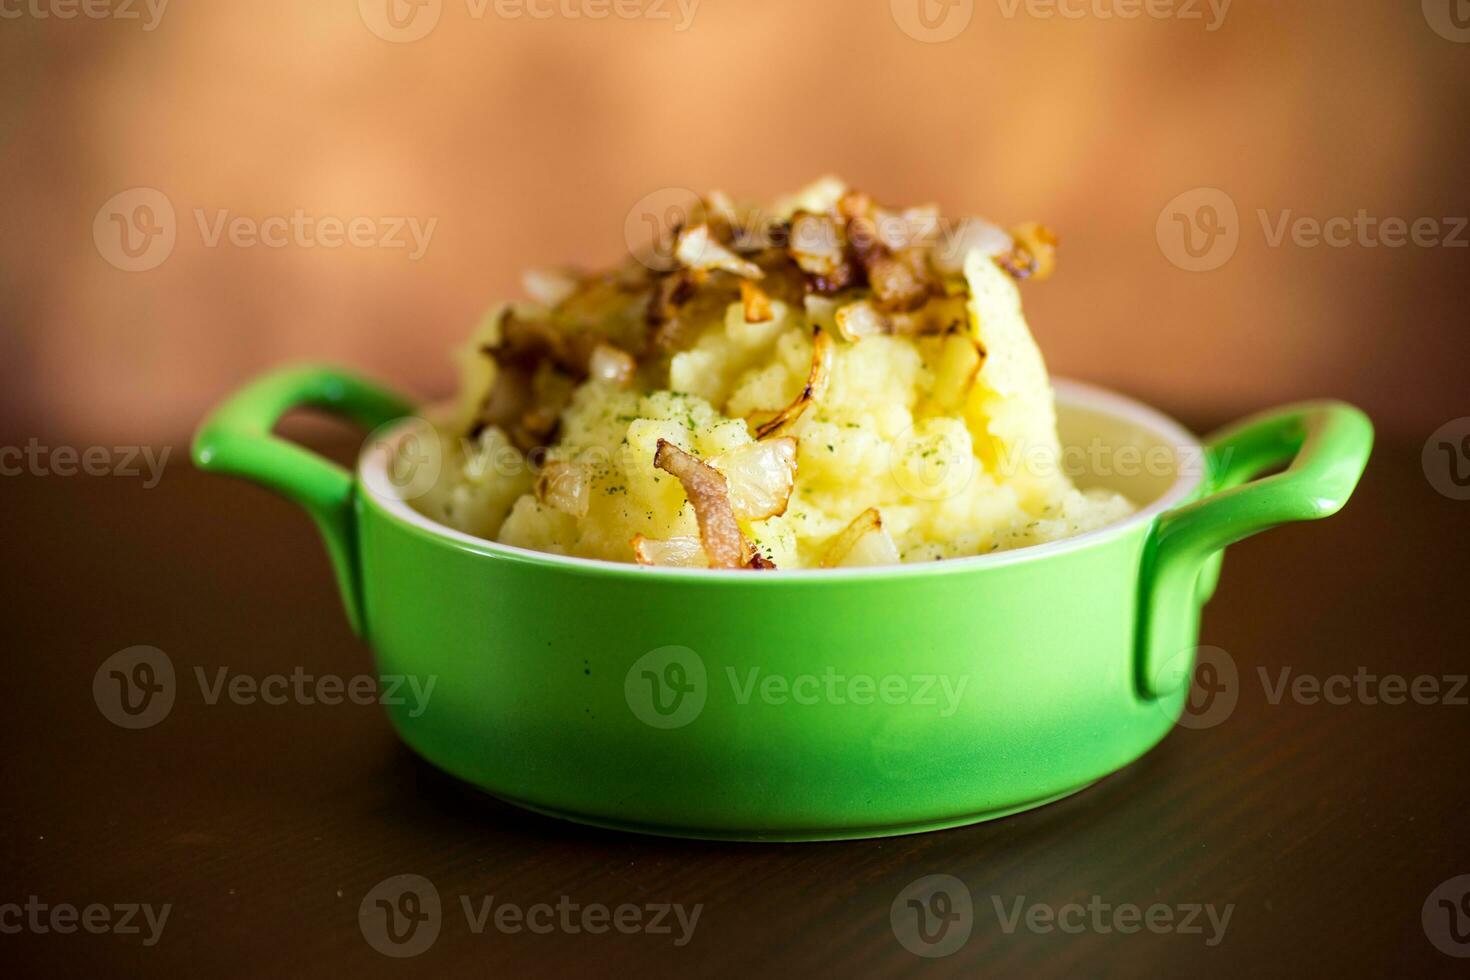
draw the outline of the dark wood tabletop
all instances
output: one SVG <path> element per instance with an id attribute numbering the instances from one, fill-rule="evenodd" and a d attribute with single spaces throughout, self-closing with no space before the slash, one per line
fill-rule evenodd
<path id="1" fill-rule="evenodd" d="M 0 975 L 25 975 L 523 975 L 1102 975 L 1133 976 L 1466 975 L 1470 942 L 1470 862 L 1470 689 L 1465 688 L 1470 504 L 1439 494 L 1426 477 L 1417 443 L 1382 440 L 1356 499 L 1336 519 L 1280 529 L 1232 547 L 1201 641 L 1225 651 L 1238 672 L 1235 710 L 1209 727 L 1181 727 L 1146 757 L 1076 796 L 1031 812 L 958 830 L 865 842 L 769 845 L 678 841 L 592 830 L 521 812 L 433 770 L 398 743 L 376 704 L 208 702 L 194 674 L 354 676 L 371 672 L 371 657 L 345 624 L 315 531 L 295 508 L 256 487 L 195 473 L 178 448 L 156 488 L 126 477 L 8 477 L 1 479 L 7 562 L 4 627 L 10 683 L 4 728 L 0 874 Z M 180 674 L 179 696 L 163 721 L 132 731 L 112 723 L 93 697 L 93 678 L 109 655 L 139 644 L 164 650 Z M 432 944 L 410 959 L 382 955 L 359 927 L 359 906 L 380 881 L 408 873 L 432 881 L 444 909 Z M 911 953 L 889 913 L 906 887 L 927 875 L 951 875 L 972 898 L 969 939 L 942 959 Z M 492 895 L 497 906 L 567 905 L 546 932 L 476 927 L 474 915 Z M 636 905 L 650 928 L 589 932 L 585 909 Z M 1435 678 L 1433 697 L 1405 697 L 1394 678 Z M 659 905 L 679 906 L 687 921 L 651 928 Z"/>

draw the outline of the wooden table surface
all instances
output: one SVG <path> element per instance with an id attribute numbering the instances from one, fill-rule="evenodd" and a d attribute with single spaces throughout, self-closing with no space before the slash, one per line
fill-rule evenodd
<path id="1" fill-rule="evenodd" d="M 1227 651 L 1239 672 L 1236 710 L 1213 728 L 1179 729 L 1145 758 L 1078 795 L 1040 810 L 969 828 L 894 839 L 832 844 L 752 845 L 674 841 L 589 830 L 516 811 L 438 773 L 399 745 L 377 705 L 207 703 L 193 671 L 354 676 L 371 671 L 369 655 L 344 624 L 315 531 L 293 507 L 255 487 L 194 473 L 179 450 L 156 489 L 123 477 L 0 479 L 8 563 L 4 626 L 11 685 L 0 762 L 5 772 L 0 847 L 0 974 L 270 976 L 332 970 L 343 975 L 750 975 L 1241 975 L 1465 975 L 1470 963 L 1433 946 L 1422 913 L 1450 950 L 1470 955 L 1470 898 L 1459 918 L 1458 948 L 1435 889 L 1470 870 L 1470 709 L 1453 676 L 1465 674 L 1470 505 L 1438 494 L 1424 477 L 1417 443 L 1381 443 L 1359 494 L 1335 520 L 1280 529 L 1232 548 L 1202 641 Z M 581 931 L 575 915 L 548 934 L 473 930 L 460 905 L 516 903 L 700 907 L 691 935 Z M 165 650 L 182 678 L 172 712 L 154 727 L 128 731 L 108 721 L 93 698 L 93 676 L 112 653 L 139 644 Z M 444 901 L 440 934 L 419 956 L 398 960 L 376 951 L 359 928 L 359 904 L 380 881 L 401 873 L 426 877 Z M 973 898 L 972 934 L 952 955 L 926 959 L 908 951 L 891 924 L 890 908 L 909 883 L 936 873 L 956 877 Z M 1354 692 L 1343 705 L 1272 696 L 1283 667 L 1310 678 L 1369 676 L 1439 677 L 1441 704 L 1387 704 Z M 97 902 L 118 925 L 128 905 L 170 906 L 160 933 L 115 931 L 58 933 L 68 912 Z M 1116 930 L 1157 904 L 1181 923 L 1193 905 L 1231 915 L 1222 933 L 1200 912 L 1191 931 Z M 1072 931 L 1008 924 L 1016 908 L 1059 913 Z"/>

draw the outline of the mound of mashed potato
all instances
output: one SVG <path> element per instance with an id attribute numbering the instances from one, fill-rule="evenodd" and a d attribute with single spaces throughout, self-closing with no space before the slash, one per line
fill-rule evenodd
<path id="1" fill-rule="evenodd" d="M 737 207 L 719 193 L 705 197 L 654 251 L 604 273 L 541 272 L 526 277 L 534 301 L 492 310 L 461 355 L 463 378 L 455 415 L 442 430 L 440 478 L 412 503 L 426 516 L 461 531 L 522 548 L 617 562 L 737 569 L 839 567 L 959 558 L 1056 540 L 1120 520 L 1135 509 L 1127 499 L 1106 491 L 1079 491 L 1062 471 L 1050 380 L 1022 313 L 1018 281 L 1046 278 L 1054 261 L 1054 238 L 1039 225 L 1008 232 L 975 220 L 944 226 L 934 208 L 886 209 L 829 178 L 765 210 Z"/>

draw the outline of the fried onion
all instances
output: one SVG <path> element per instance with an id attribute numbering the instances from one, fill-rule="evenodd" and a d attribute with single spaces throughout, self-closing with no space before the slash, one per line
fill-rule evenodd
<path id="1" fill-rule="evenodd" d="M 778 434 L 799 420 L 810 404 L 824 397 L 831 376 L 833 360 L 833 342 L 830 334 L 818 328 L 813 335 L 813 357 L 811 370 L 802 390 L 794 401 L 771 419 L 758 427 L 756 434 L 757 440 L 764 440 Z"/>

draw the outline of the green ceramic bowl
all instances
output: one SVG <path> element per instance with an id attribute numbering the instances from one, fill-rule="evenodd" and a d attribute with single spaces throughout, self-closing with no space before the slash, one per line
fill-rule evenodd
<path id="1" fill-rule="evenodd" d="M 297 368 L 263 377 L 225 403 L 202 425 L 193 448 L 198 466 L 258 481 L 305 506 L 323 532 L 353 627 L 375 650 L 379 675 L 435 679 L 428 702 L 387 708 L 401 739 L 431 763 L 514 804 L 590 824 L 656 834 L 740 840 L 809 840 L 884 836 L 963 825 L 1031 808 L 1077 791 L 1139 757 L 1171 731 L 1186 696 L 1202 606 L 1213 590 L 1224 546 L 1277 524 L 1330 516 L 1346 502 L 1366 465 L 1373 432 L 1363 413 L 1336 401 L 1300 404 L 1251 418 L 1201 443 L 1173 421 L 1136 402 L 1083 385 L 1057 385 L 1062 441 L 1093 468 L 1077 482 L 1123 490 L 1145 506 L 1124 522 L 1064 541 L 970 559 L 874 569 L 745 573 L 646 568 L 552 556 L 487 542 L 435 525 L 392 494 L 384 469 L 398 431 L 379 428 L 412 412 L 408 402 L 331 368 Z M 365 449 L 356 476 L 270 433 L 282 414 L 305 405 L 326 409 L 388 434 Z"/>

